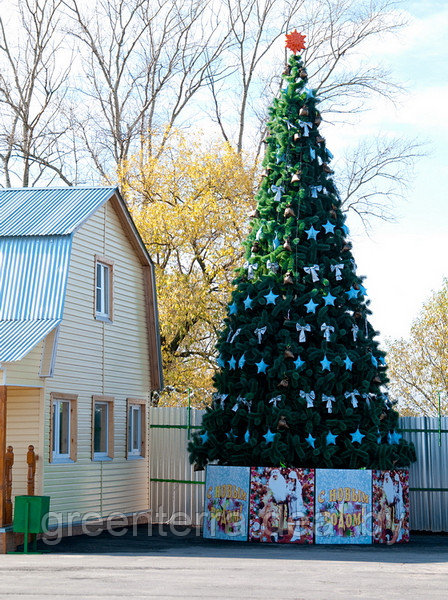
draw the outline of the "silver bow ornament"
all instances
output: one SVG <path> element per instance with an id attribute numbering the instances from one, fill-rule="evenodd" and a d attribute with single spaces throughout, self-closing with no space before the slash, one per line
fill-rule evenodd
<path id="1" fill-rule="evenodd" d="M 351 399 L 351 401 L 353 408 L 356 408 L 358 406 L 358 402 L 356 396 L 359 396 L 359 394 L 358 390 L 354 390 L 351 392 L 347 391 L 346 393 L 345 391 L 345 398 L 350 399 Z"/>
<path id="2" fill-rule="evenodd" d="M 279 269 L 279 265 L 277 262 L 273 262 L 269 260 L 268 260 L 266 264 L 267 268 L 271 270 L 273 273 L 277 273 L 277 272 Z"/>
<path id="3" fill-rule="evenodd" d="M 267 329 L 267 326 L 263 326 L 265 327 L 255 329 L 255 331 L 254 332 L 258 339 L 258 343 L 261 344 L 262 340 L 262 336 L 266 333 Z"/>
<path id="4" fill-rule="evenodd" d="M 303 132 L 303 136 L 305 137 L 309 137 L 309 132 L 312 127 L 313 127 L 313 123 L 299 120 L 298 125 L 304 130 Z"/>
<path id="5" fill-rule="evenodd" d="M 321 330 L 323 333 L 324 337 L 327 342 L 331 341 L 330 340 L 331 333 L 333 333 L 335 328 L 333 326 L 325 324 L 324 322 L 321 326 Z"/>
<path id="6" fill-rule="evenodd" d="M 299 343 L 305 342 L 306 340 L 306 332 L 310 332 L 311 331 L 311 327 L 309 324 L 303 325 L 298 324 L 300 323 L 296 323 L 296 328 L 297 332 L 300 332 L 299 339 Z"/>
<path id="7" fill-rule="evenodd" d="M 335 397 L 333 396 L 328 396 L 324 394 L 322 396 L 322 401 L 327 403 L 326 404 L 326 405 L 328 413 L 332 413 L 332 404 L 335 400 Z"/>
<path id="8" fill-rule="evenodd" d="M 315 391 L 308 392 L 308 393 L 302 390 L 300 392 L 300 397 L 306 400 L 307 404 L 307 408 L 310 408 L 314 406 L 315 395 Z"/>
<path id="9" fill-rule="evenodd" d="M 307 266 L 309 267 L 303 267 L 304 271 L 307 273 L 311 275 L 312 279 L 313 282 L 317 282 L 319 279 L 317 273 L 320 269 L 319 265 L 315 264 L 317 265 Z"/>
<path id="10" fill-rule="evenodd" d="M 236 338 L 240 333 L 241 332 L 241 328 L 238 328 L 232 336 L 232 332 L 230 332 L 228 337 L 227 340 L 228 341 L 231 343 L 233 343 Z"/>
<path id="11" fill-rule="evenodd" d="M 271 190 L 274 194 L 275 192 L 274 201 L 279 202 L 281 199 L 283 192 L 284 194 L 285 188 L 282 186 L 271 185 Z"/>
<path id="12" fill-rule="evenodd" d="M 247 260 L 245 264 L 244 263 L 244 268 L 247 269 L 248 273 L 248 279 L 253 279 L 255 275 L 255 272 L 258 268 L 258 263 L 251 264 Z"/>
<path id="13" fill-rule="evenodd" d="M 310 186 L 311 193 L 311 197 L 317 199 L 318 197 L 318 192 L 322 192 L 324 189 L 322 185 L 317 185 L 319 186 Z"/>
<path id="14" fill-rule="evenodd" d="M 335 278 L 336 280 L 340 280 L 342 279 L 342 275 L 341 272 L 344 267 L 344 264 L 338 264 L 334 265 L 335 264 L 331 265 L 331 271 L 335 273 Z"/>
<path id="15" fill-rule="evenodd" d="M 220 408 L 223 409 L 224 409 L 225 403 L 225 401 L 228 396 L 227 394 L 222 394 L 216 393 L 212 396 L 214 396 L 214 399 L 217 403 L 219 400 Z"/>
<path id="16" fill-rule="evenodd" d="M 282 396 L 280 395 L 270 399 L 269 402 L 270 403 L 272 403 L 277 409 L 277 403 L 281 401 L 282 400 Z"/>

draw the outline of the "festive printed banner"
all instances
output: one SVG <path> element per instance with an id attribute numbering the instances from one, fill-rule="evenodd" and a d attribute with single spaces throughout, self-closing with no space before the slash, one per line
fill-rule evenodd
<path id="1" fill-rule="evenodd" d="M 314 511 L 314 469 L 290 468 L 251 467 L 249 540 L 255 542 L 292 543 L 313 543 Z"/>
<path id="2" fill-rule="evenodd" d="M 224 539 L 238 541 L 247 541 L 249 502 L 250 467 L 244 467 L 209 465 L 206 472 L 205 512 L 203 530 L 203 537 L 210 539 Z"/>
<path id="3" fill-rule="evenodd" d="M 315 527 L 315 544 L 368 544 L 372 542 L 372 521 L 371 517 L 372 497 L 372 470 L 317 469 L 315 487 L 316 502 Z"/>
<path id="4" fill-rule="evenodd" d="M 390 545 L 396 543 L 409 542 L 409 474 L 407 470 L 402 469 L 386 471 L 373 470 L 373 540 L 377 543 L 385 543 Z"/>

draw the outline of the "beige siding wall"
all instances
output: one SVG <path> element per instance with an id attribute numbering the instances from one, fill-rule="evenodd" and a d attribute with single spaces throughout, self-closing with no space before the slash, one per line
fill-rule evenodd
<path id="1" fill-rule="evenodd" d="M 69 512 L 78 511 L 82 513 L 93 512 L 106 516 L 115 511 L 129 513 L 149 509 L 149 473 L 148 458 L 126 460 L 126 397 L 147 398 L 149 387 L 149 363 L 142 268 L 138 259 L 123 231 L 113 208 L 108 204 L 95 213 L 75 235 L 74 239 L 64 315 L 60 330 L 54 377 L 47 380 L 45 394 L 44 492 L 52 497 L 52 511 L 63 512 L 63 521 Z M 77 461 L 69 464 L 49 464 L 49 431 L 50 392 L 55 392 L 78 395 L 77 425 L 78 429 Z M 102 462 L 92 461 L 91 452 L 92 426 L 92 394 L 114 396 L 114 459 Z M 94 319 L 94 255 L 103 255 L 114 262 L 114 323 L 104 323 Z"/>
<path id="2" fill-rule="evenodd" d="M 38 496 L 41 492 L 42 472 L 42 437 L 43 433 L 42 420 L 42 401 L 43 391 L 36 389 L 23 389 L 14 387 L 7 390 L 7 445 L 12 445 L 14 450 L 13 481 L 13 496 L 27 494 L 27 468 L 26 457 L 29 444 L 33 444 L 38 458 L 36 472 L 36 487 L 35 492 Z"/>
<path id="3" fill-rule="evenodd" d="M 4 364 L 5 372 L 5 384 L 9 386 L 18 386 L 43 387 L 45 383 L 43 379 L 39 377 L 43 344 L 41 340 L 31 352 L 20 361 L 16 362 L 6 363 Z"/>

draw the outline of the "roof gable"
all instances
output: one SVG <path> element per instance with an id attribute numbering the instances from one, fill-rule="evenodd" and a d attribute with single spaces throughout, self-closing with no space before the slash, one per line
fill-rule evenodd
<path id="1" fill-rule="evenodd" d="M 118 190 L 113 187 L 69 187 L 65 188 L 29 188 L 7 189 L 0 190 L 0 236 L 33 236 L 66 235 L 71 234 L 103 204 L 113 196 Z"/>

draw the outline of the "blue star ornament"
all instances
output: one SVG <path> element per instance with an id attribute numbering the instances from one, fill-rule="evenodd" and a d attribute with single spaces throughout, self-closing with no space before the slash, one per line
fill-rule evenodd
<path id="1" fill-rule="evenodd" d="M 236 360 L 233 355 L 229 361 L 228 360 L 229 366 L 229 367 L 231 370 L 236 368 Z"/>
<path id="2" fill-rule="evenodd" d="M 201 441 L 202 439 L 202 444 L 204 444 L 208 441 L 209 437 L 208 438 L 208 433 L 206 430 L 205 433 L 201 435 L 200 434 Z"/>
<path id="3" fill-rule="evenodd" d="M 308 239 L 312 239 L 316 240 L 317 235 L 319 232 L 320 231 L 313 228 L 315 227 L 311 226 L 310 229 L 304 231 L 307 235 Z"/>
<path id="4" fill-rule="evenodd" d="M 330 292 L 325 296 L 323 298 L 326 306 L 332 305 L 330 306 L 335 306 L 335 301 L 337 297 L 332 295 Z"/>
<path id="5" fill-rule="evenodd" d="M 334 231 L 335 227 L 331 222 L 327 220 L 327 221 L 323 226 L 324 229 L 326 234 L 335 232 Z"/>
<path id="6" fill-rule="evenodd" d="M 298 356 L 296 360 L 293 363 L 297 369 L 304 365 L 305 363 L 306 362 L 302 360 L 300 356 Z"/>
<path id="7" fill-rule="evenodd" d="M 266 299 L 266 304 L 275 304 L 276 299 L 278 296 L 273 293 L 272 289 L 271 289 L 268 294 L 264 296 Z"/>
<path id="8" fill-rule="evenodd" d="M 314 299 L 310 299 L 310 300 L 305 306 L 307 309 L 307 313 L 315 313 L 316 311 L 316 307 L 319 305 L 312 300 Z"/>
<path id="9" fill-rule="evenodd" d="M 314 448 L 315 446 L 315 444 L 316 438 L 312 437 L 311 433 L 310 432 L 307 438 L 305 438 L 305 440 L 310 446 Z"/>
<path id="10" fill-rule="evenodd" d="M 345 235 L 349 235 L 350 232 L 348 227 L 344 223 L 341 228 Z"/>
<path id="11" fill-rule="evenodd" d="M 252 302 L 253 302 L 248 293 L 248 295 L 244 301 L 244 303 L 243 301 L 246 310 L 252 307 Z"/>
<path id="12" fill-rule="evenodd" d="M 266 443 L 271 443 L 274 441 L 275 437 L 276 434 L 274 433 L 269 429 L 268 429 L 267 433 L 263 436 L 266 441 Z"/>
<path id="13" fill-rule="evenodd" d="M 247 429 L 244 435 L 244 439 L 246 443 L 249 443 L 250 437 L 250 433 L 249 429 Z"/>
<path id="14" fill-rule="evenodd" d="M 254 364 L 257 366 L 257 372 L 260 373 L 266 373 L 266 370 L 269 365 L 266 363 L 265 363 L 263 359 L 259 362 Z"/>
<path id="15" fill-rule="evenodd" d="M 331 366 L 331 361 L 329 361 L 325 355 L 322 361 L 320 361 L 321 367 L 322 365 L 322 370 L 329 370 L 330 372 Z"/>
<path id="16" fill-rule="evenodd" d="M 243 354 L 240 358 L 238 364 L 239 368 L 243 368 L 244 364 L 246 363 L 245 354 Z"/>
<path id="17" fill-rule="evenodd" d="M 390 444 L 399 444 L 399 442 L 402 437 L 402 435 L 398 433 L 398 432 L 394 430 L 392 434 L 388 434 L 388 440 Z"/>
<path id="18" fill-rule="evenodd" d="M 365 287 L 361 284 L 359 284 L 359 291 L 360 291 L 362 295 L 367 295 L 367 291 Z"/>
<path id="19" fill-rule="evenodd" d="M 360 432 L 359 427 L 354 433 L 350 433 L 350 434 L 352 438 L 352 443 L 356 442 L 360 444 L 362 443 L 362 439 L 366 436 Z"/>
<path id="20" fill-rule="evenodd" d="M 237 305 L 234 301 L 233 303 L 229 305 L 229 313 L 230 315 L 238 313 L 237 312 Z"/>
<path id="21" fill-rule="evenodd" d="M 217 364 L 220 368 L 224 368 L 225 364 L 225 362 L 221 355 L 219 355 L 216 362 L 217 362 Z"/>
<path id="22" fill-rule="evenodd" d="M 347 356 L 343 362 L 344 362 L 346 370 L 352 370 L 353 363 L 348 356 Z"/>
<path id="23" fill-rule="evenodd" d="M 375 356 L 373 355 L 371 355 L 371 362 L 374 367 L 377 367 L 378 366 L 378 362 Z"/>
<path id="24" fill-rule="evenodd" d="M 338 436 L 331 433 L 331 431 L 329 431 L 326 437 L 326 444 L 329 445 L 336 445 L 336 439 Z"/>
<path id="25" fill-rule="evenodd" d="M 345 292 L 350 300 L 351 299 L 357 298 L 357 297 L 360 292 L 360 291 L 352 287 L 349 290 Z"/>

